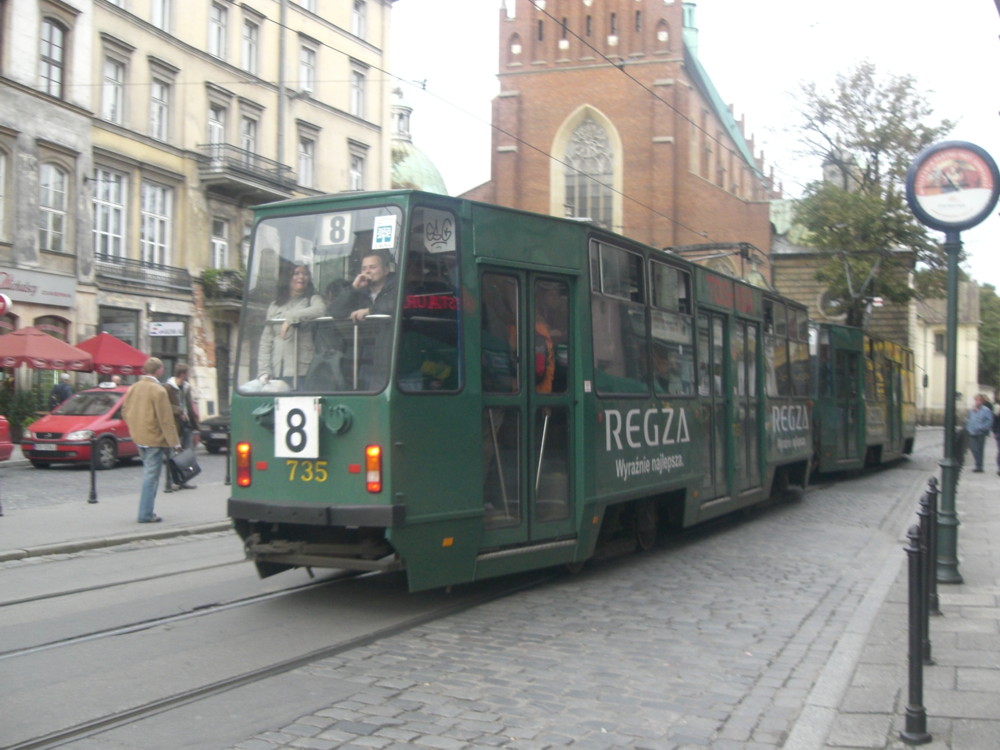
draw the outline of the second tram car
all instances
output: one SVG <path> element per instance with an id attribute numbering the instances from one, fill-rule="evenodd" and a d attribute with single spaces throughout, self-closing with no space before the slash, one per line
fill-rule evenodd
<path id="1" fill-rule="evenodd" d="M 833 328 L 814 336 L 820 351 L 811 358 L 809 322 L 803 306 L 585 223 L 413 191 L 390 191 L 299 199 L 259 207 L 247 277 L 236 371 L 243 374 L 232 401 L 233 491 L 227 509 L 262 577 L 295 567 L 331 567 L 362 571 L 404 570 L 412 591 L 560 564 L 576 565 L 596 555 L 651 546 L 662 525 L 686 526 L 763 501 L 775 487 L 807 483 L 814 458 L 812 364 L 835 350 L 829 374 L 836 371 L 848 332 Z M 898 377 L 876 367 L 876 384 Z M 895 350 L 883 349 L 881 362 L 897 362 Z M 855 363 L 861 388 L 866 360 Z M 875 402 L 863 421 L 874 423 Z"/>

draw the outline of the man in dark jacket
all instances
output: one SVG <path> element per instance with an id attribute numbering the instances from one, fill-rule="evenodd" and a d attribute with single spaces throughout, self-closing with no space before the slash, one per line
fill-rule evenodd
<path id="1" fill-rule="evenodd" d="M 361 269 L 349 287 L 339 294 L 330 307 L 331 316 L 337 318 L 349 318 L 356 324 L 361 324 L 371 316 L 390 316 L 394 314 L 398 286 L 396 276 L 390 270 L 390 258 L 385 252 L 372 250 L 361 258 Z M 384 386 L 388 373 L 388 349 L 390 325 L 378 325 L 374 320 L 364 331 L 355 330 L 358 340 L 358 361 L 352 370 L 357 373 L 355 384 L 353 375 L 351 387 L 363 390 L 373 390 Z"/>
<path id="2" fill-rule="evenodd" d="M 49 407 L 50 411 L 56 408 L 73 395 L 73 390 L 70 384 L 70 376 L 67 372 L 60 375 L 60 380 L 50 391 Z"/>
<path id="3" fill-rule="evenodd" d="M 190 374 L 190 367 L 185 363 L 176 363 L 174 370 L 174 375 L 164 384 L 174 417 L 176 427 L 183 448 L 191 448 L 193 444 L 193 436 L 198 427 L 197 413 L 194 407 L 191 393 Z M 171 492 L 175 489 L 195 489 L 196 485 L 184 482 L 182 478 L 173 471 L 173 467 L 168 463 L 167 482 L 164 492 Z"/>

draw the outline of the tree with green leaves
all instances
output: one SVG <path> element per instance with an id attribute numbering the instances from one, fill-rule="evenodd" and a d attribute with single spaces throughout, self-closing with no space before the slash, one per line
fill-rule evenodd
<path id="1" fill-rule="evenodd" d="M 995 287 L 989 284 L 984 284 L 979 287 L 980 300 L 979 359 L 978 383 L 985 385 L 990 385 L 995 389 L 1000 389 L 1000 298 Z"/>
<path id="2" fill-rule="evenodd" d="M 848 325 L 862 325 L 870 298 L 877 295 L 895 302 L 905 302 L 912 294 L 906 277 L 917 263 L 936 269 L 945 263 L 943 251 L 911 213 L 905 199 L 905 175 L 916 154 L 952 130 L 953 122 L 926 123 L 934 111 L 920 92 L 913 75 L 878 77 L 873 63 L 865 61 L 847 73 L 838 75 L 831 91 L 820 91 L 814 82 L 803 85 L 801 103 L 803 122 L 800 139 L 806 154 L 821 159 L 825 180 L 810 184 L 796 209 L 796 220 L 808 230 L 811 244 L 827 257 L 816 277 L 827 285 L 828 296 L 846 312 Z"/>

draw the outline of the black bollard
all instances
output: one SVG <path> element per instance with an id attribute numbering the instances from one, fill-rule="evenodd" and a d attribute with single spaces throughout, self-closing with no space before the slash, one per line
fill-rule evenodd
<path id="1" fill-rule="evenodd" d="M 231 485 L 231 469 L 230 465 L 231 457 L 231 452 L 228 446 L 228 441 L 227 446 L 225 458 L 225 479 L 224 484 L 227 486 Z"/>
<path id="2" fill-rule="evenodd" d="M 908 700 L 906 708 L 904 729 L 900 734 L 900 739 L 907 744 L 915 745 L 928 743 L 933 739 L 927 731 L 927 721 L 926 710 L 922 703 L 923 697 L 922 664 L 922 630 L 920 622 L 921 575 L 923 551 L 920 544 L 920 528 L 914 524 L 908 531 L 908 545 L 904 548 L 908 556 L 909 610 L 909 651 L 908 655 L 909 669 Z"/>
<path id="3" fill-rule="evenodd" d="M 0 516 L 1 518 L 4 514 L 3 513 L 2 501 L 0 501 Z"/>
<path id="4" fill-rule="evenodd" d="M 90 481 L 91 479 L 88 503 L 94 504 L 98 503 L 96 487 L 96 473 L 97 453 L 96 449 L 97 443 L 96 437 L 92 437 L 90 443 Z"/>
<path id="5" fill-rule="evenodd" d="M 929 554 L 930 548 L 930 516 L 928 495 L 924 493 L 920 498 L 918 510 L 921 554 L 920 583 L 918 602 L 919 616 L 921 632 L 922 658 L 924 665 L 934 665 L 931 653 L 931 643 L 929 633 L 929 594 L 930 580 L 933 576 L 933 561 Z"/>
<path id="6" fill-rule="evenodd" d="M 937 477 L 931 477 L 928 482 L 928 489 L 926 495 L 928 504 L 929 522 L 929 532 L 927 548 L 928 568 L 928 578 L 927 582 L 928 594 L 928 611 L 930 615 L 941 616 L 942 612 L 939 607 L 939 599 L 937 585 L 936 565 L 937 555 L 938 499 L 939 492 Z"/>

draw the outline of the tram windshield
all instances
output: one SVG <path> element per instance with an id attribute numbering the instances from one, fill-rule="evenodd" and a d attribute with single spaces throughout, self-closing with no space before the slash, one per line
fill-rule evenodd
<path id="1" fill-rule="evenodd" d="M 404 216 L 399 206 L 384 206 L 355 209 L 332 207 L 329 211 L 267 218 L 256 225 L 241 322 L 240 393 L 322 392 L 378 392 L 385 388 L 391 371 L 396 331 L 400 331 L 400 389 L 407 390 L 453 388 L 457 371 L 457 282 L 453 274 L 457 250 L 452 214 L 428 208 L 413 208 L 409 241 L 403 242 Z M 414 371 L 407 360 L 421 357 Z"/>

